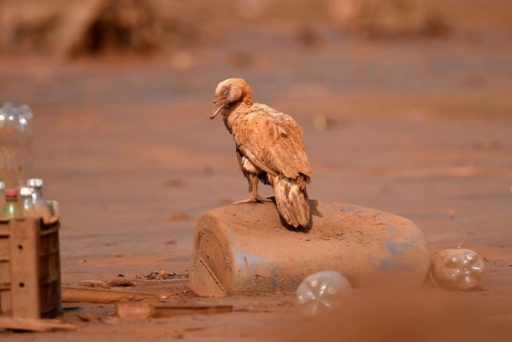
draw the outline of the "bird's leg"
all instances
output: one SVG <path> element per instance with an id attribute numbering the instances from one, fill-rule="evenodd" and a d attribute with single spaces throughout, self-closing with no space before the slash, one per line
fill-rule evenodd
<path id="1" fill-rule="evenodd" d="M 262 203 L 270 200 L 263 197 L 258 194 L 258 178 L 257 176 L 253 174 L 249 174 L 249 176 L 247 177 L 249 185 L 249 198 L 239 201 L 232 203 L 234 204 L 255 203 Z"/>

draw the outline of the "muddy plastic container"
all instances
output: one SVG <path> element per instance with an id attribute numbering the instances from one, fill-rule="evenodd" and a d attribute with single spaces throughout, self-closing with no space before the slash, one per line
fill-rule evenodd
<path id="1" fill-rule="evenodd" d="M 281 222 L 274 203 L 232 205 L 215 209 L 203 215 L 198 222 L 195 234 L 194 258 L 191 267 L 189 286 L 196 294 L 203 296 L 250 295 L 295 291 L 300 283 L 309 275 L 324 270 L 335 270 L 346 276 L 354 287 L 383 286 L 392 282 L 406 282 L 414 286 L 421 286 L 427 277 L 431 263 L 430 252 L 422 232 L 413 222 L 405 218 L 378 210 L 340 203 L 320 201 L 310 201 L 313 223 L 309 230 L 298 231 L 286 228 Z"/>
<path id="2" fill-rule="evenodd" d="M 49 223 L 43 223 L 41 219 L 24 218 L 7 221 L 0 218 L 0 315 L 11 316 L 17 318 L 44 318 L 53 317 L 61 313 L 61 288 L 59 238 L 59 222 L 58 217 L 54 217 Z"/>

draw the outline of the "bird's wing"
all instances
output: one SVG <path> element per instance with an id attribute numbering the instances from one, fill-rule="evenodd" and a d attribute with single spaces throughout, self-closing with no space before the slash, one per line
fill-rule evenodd
<path id="1" fill-rule="evenodd" d="M 311 177 L 311 168 L 304 147 L 302 131 L 300 127 L 290 116 L 275 111 L 269 107 L 263 105 L 259 105 L 249 112 L 237 123 L 236 127 L 233 131 L 234 138 L 238 148 L 252 163 L 264 171 L 271 175 L 283 175 L 288 178 L 295 179 L 301 174 Z"/>

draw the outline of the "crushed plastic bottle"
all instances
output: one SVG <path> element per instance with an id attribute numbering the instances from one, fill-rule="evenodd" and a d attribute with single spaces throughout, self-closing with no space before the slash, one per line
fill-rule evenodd
<path id="1" fill-rule="evenodd" d="M 31 191 L 32 203 L 36 216 L 42 218 L 44 222 L 50 222 L 53 215 L 53 210 L 43 196 L 43 180 L 38 178 L 32 178 L 27 181 L 27 185 Z"/>
<path id="2" fill-rule="evenodd" d="M 332 310 L 341 304 L 344 296 L 351 294 L 352 290 L 350 283 L 343 275 L 336 271 L 328 270 L 324 270 L 313 274 L 307 277 L 299 286 L 297 290 L 297 305 L 302 314 L 307 317 L 312 317 Z"/>
<path id="3" fill-rule="evenodd" d="M 475 251 L 468 249 L 462 249 L 446 249 L 438 253 L 433 259 L 432 275 L 437 284 L 446 288 L 457 290 L 470 290 L 478 287 L 484 270 L 484 264 L 481 257 Z"/>
<path id="4" fill-rule="evenodd" d="M 0 110 L 0 177 L 6 184 L 7 188 L 19 188 L 29 176 L 31 171 L 32 163 L 32 139 L 31 122 L 33 115 L 30 107 L 24 105 L 17 108 L 10 103 L 5 103 Z"/>

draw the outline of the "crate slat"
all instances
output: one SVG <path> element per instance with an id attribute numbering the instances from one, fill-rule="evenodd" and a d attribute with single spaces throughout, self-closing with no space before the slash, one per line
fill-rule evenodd
<path id="1" fill-rule="evenodd" d="M 39 219 L 32 219 L 28 218 L 8 221 L 0 221 L 0 315 L 6 315 L 18 318 L 34 318 L 53 317 L 59 314 L 61 310 L 60 263 L 59 240 L 59 221 L 49 224 L 45 224 Z"/>

